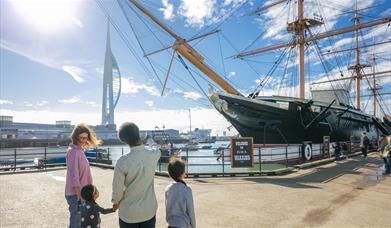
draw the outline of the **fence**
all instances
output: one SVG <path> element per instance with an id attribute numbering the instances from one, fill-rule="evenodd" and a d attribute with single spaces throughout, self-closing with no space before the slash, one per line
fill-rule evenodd
<path id="1" fill-rule="evenodd" d="M 219 152 L 215 150 L 209 149 L 193 151 L 185 150 L 175 154 L 186 160 L 186 172 L 190 175 L 221 175 L 246 174 L 252 175 L 266 173 L 292 167 L 297 164 L 300 164 L 333 156 L 332 149 L 330 154 L 325 154 L 321 144 L 313 144 L 310 159 L 306 160 L 302 148 L 302 144 L 277 147 L 265 147 L 259 146 L 254 148 L 253 158 L 254 164 L 252 168 L 231 168 L 231 160 L 230 149 L 224 149 Z M 34 168 L 44 168 L 52 166 L 61 166 L 65 165 L 65 158 L 67 147 L 32 147 L 30 148 L 2 148 L 0 152 L 0 170 L 7 171 L 19 169 Z M 120 146 L 102 147 L 98 149 L 86 151 L 86 155 L 89 161 L 93 164 L 104 164 L 113 167 L 119 157 L 128 151 L 128 148 Z M 170 156 L 166 155 L 162 155 L 155 170 L 159 173 L 167 173 L 167 163 Z M 349 147 L 347 151 L 342 152 L 345 156 L 350 152 L 357 151 L 357 147 Z"/>

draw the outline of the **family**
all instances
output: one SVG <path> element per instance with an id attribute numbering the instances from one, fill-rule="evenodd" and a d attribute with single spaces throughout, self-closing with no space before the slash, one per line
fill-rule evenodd
<path id="1" fill-rule="evenodd" d="M 120 128 L 118 134 L 119 139 L 129 146 L 129 152 L 120 157 L 115 165 L 112 186 L 112 208 L 101 208 L 96 201 L 99 196 L 98 188 L 94 186 L 89 163 L 83 151 L 100 143 L 91 129 L 85 124 L 76 125 L 71 135 L 72 142 L 68 148 L 66 157 L 67 169 L 65 189 L 65 197 L 69 207 L 69 228 L 79 227 L 86 228 L 100 227 L 100 214 L 112 213 L 119 210 L 119 228 L 155 228 L 156 221 L 157 201 L 154 189 L 154 179 L 155 169 L 161 154 L 159 149 L 145 145 L 140 138 L 139 129 L 135 123 L 123 123 Z M 171 228 L 188 227 L 192 228 L 196 227 L 192 190 L 184 181 L 186 175 L 184 161 L 179 158 L 172 157 L 167 167 L 169 176 L 175 181 L 166 187 L 165 196 L 166 217 L 167 227 Z"/>

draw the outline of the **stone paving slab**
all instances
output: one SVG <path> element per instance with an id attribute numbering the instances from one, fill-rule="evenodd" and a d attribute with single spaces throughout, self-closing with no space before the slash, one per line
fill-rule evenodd
<path id="1" fill-rule="evenodd" d="M 357 157 L 347 159 L 338 164 L 332 163 L 299 171 L 281 176 L 234 177 L 214 178 L 194 178 L 186 180 L 192 188 L 194 196 L 197 223 L 198 227 L 350 227 L 391 227 L 391 176 L 382 177 L 380 168 L 383 162 L 372 153 L 368 159 Z M 0 175 L 0 227 L 66 227 L 68 219 L 67 205 L 64 196 L 65 168 L 38 172 Z M 101 193 L 98 201 L 101 206 L 110 207 L 111 185 L 113 170 L 95 167 L 91 167 L 94 181 Z M 155 186 L 159 207 L 157 214 L 157 227 L 166 227 L 164 215 L 164 189 L 171 181 L 168 177 L 155 176 Z M 102 227 L 118 227 L 118 218 L 117 213 L 102 216 Z"/>

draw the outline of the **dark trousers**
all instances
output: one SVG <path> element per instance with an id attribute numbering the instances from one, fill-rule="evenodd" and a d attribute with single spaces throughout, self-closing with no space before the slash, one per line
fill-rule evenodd
<path id="1" fill-rule="evenodd" d="M 120 228 L 155 228 L 156 221 L 156 217 L 155 216 L 149 220 L 143 222 L 137 223 L 127 223 L 119 219 L 119 224 Z"/>
<path id="2" fill-rule="evenodd" d="M 367 157 L 367 152 L 368 148 L 369 147 L 365 146 L 361 148 L 362 153 L 364 157 Z"/>
<path id="3" fill-rule="evenodd" d="M 391 172 L 391 160 L 390 156 L 388 156 L 384 158 L 383 159 L 385 166 L 385 174 L 390 174 Z"/>

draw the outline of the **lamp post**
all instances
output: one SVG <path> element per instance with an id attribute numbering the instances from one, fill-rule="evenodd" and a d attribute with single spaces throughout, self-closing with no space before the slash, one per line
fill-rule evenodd
<path id="1" fill-rule="evenodd" d="M 191 110 L 189 107 L 189 116 L 190 124 L 190 128 L 189 135 L 191 141 L 192 138 L 192 133 L 191 120 Z"/>

